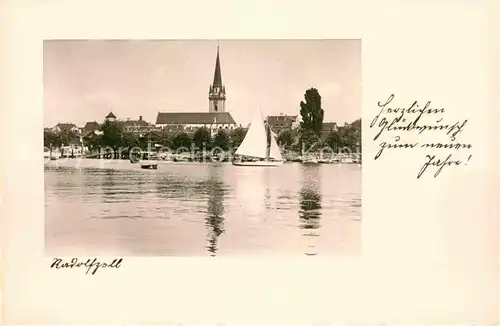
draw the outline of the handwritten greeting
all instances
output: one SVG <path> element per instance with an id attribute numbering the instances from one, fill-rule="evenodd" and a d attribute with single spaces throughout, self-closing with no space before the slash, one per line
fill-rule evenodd
<path id="1" fill-rule="evenodd" d="M 370 127 L 377 130 L 372 141 L 379 142 L 379 148 L 373 160 L 378 160 L 386 151 L 404 149 L 408 150 L 420 148 L 427 151 L 420 169 L 417 175 L 417 180 L 429 170 L 434 170 L 434 177 L 438 177 L 445 167 L 466 166 L 472 156 L 470 152 L 472 145 L 468 143 L 461 143 L 458 138 L 464 131 L 468 121 L 467 119 L 455 121 L 445 119 L 446 109 L 432 106 L 430 100 L 423 104 L 415 100 L 409 107 L 395 107 L 392 103 L 395 97 L 392 93 L 387 100 L 378 102 L 378 113 L 371 122 Z M 444 142 L 438 141 L 432 142 L 426 141 L 414 141 L 428 137 L 422 137 L 432 133 L 439 133 L 438 135 L 432 134 L 433 139 L 444 137 Z M 410 133 L 415 133 L 419 137 L 404 137 L 406 136 L 414 136 Z"/>

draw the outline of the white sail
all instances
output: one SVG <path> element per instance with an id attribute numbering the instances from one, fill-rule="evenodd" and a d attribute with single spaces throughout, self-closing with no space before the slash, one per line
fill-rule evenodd
<path id="1" fill-rule="evenodd" d="M 271 138 L 270 154 L 270 158 L 280 161 L 282 161 L 283 160 L 280 149 L 275 138 L 274 133 L 272 133 Z"/>
<path id="2" fill-rule="evenodd" d="M 266 132 L 263 120 L 261 114 L 257 114 L 252 120 L 246 135 L 240 146 L 237 148 L 236 155 L 248 156 L 252 157 L 261 158 L 266 158 L 266 154 L 267 142 Z"/>

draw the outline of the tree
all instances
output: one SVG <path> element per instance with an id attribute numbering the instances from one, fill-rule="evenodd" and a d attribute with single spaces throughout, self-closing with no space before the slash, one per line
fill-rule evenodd
<path id="1" fill-rule="evenodd" d="M 140 145 L 139 137 L 136 135 L 132 133 L 124 133 L 122 139 L 122 145 L 123 147 L 127 147 L 129 150 L 135 147 L 139 147 Z"/>
<path id="2" fill-rule="evenodd" d="M 324 115 L 324 111 L 321 106 L 321 97 L 317 89 L 311 88 L 306 91 L 304 96 L 305 102 L 301 100 L 300 107 L 300 114 L 302 118 L 301 125 L 302 129 L 314 132 L 319 137 L 322 129 Z"/>
<path id="3" fill-rule="evenodd" d="M 318 146 L 319 136 L 311 130 L 303 129 L 302 129 L 300 133 L 300 139 L 299 137 L 300 142 L 299 144 L 301 152 L 303 150 L 307 152 L 307 151 L 316 149 Z"/>
<path id="4" fill-rule="evenodd" d="M 193 135 L 193 142 L 197 148 L 201 150 L 205 147 L 210 147 L 212 140 L 212 138 L 210 132 L 207 128 L 203 127 L 197 129 Z"/>
<path id="5" fill-rule="evenodd" d="M 99 148 L 102 144 L 102 135 L 96 135 L 95 133 L 91 133 L 84 137 L 84 143 L 88 146 L 90 151 L 92 151 Z"/>
<path id="6" fill-rule="evenodd" d="M 101 142 L 103 146 L 107 146 L 112 148 L 115 150 L 122 145 L 122 126 L 116 121 L 107 120 L 101 125 L 101 130 L 103 133 L 101 138 Z"/>
<path id="7" fill-rule="evenodd" d="M 192 141 L 190 135 L 184 132 L 181 132 L 174 137 L 173 142 L 173 147 L 176 149 L 182 148 L 186 148 L 189 149 Z"/>
<path id="8" fill-rule="evenodd" d="M 230 143 L 230 139 L 228 135 L 223 129 L 219 129 L 219 130 L 215 137 L 214 138 L 214 146 L 217 147 L 218 147 L 224 150 L 228 150 L 229 148 Z"/>
<path id="9" fill-rule="evenodd" d="M 57 135 L 49 131 L 44 131 L 44 147 L 50 148 L 51 145 L 53 148 L 57 148 L 61 146 L 61 138 Z"/>
<path id="10" fill-rule="evenodd" d="M 326 142 L 329 147 L 335 152 L 337 152 L 344 146 L 344 142 L 342 137 L 340 133 L 337 131 L 332 131 L 327 137 Z"/>
<path id="11" fill-rule="evenodd" d="M 355 152 L 357 148 L 361 143 L 361 119 L 359 119 L 354 121 L 354 122 L 350 124 L 346 124 L 343 130 L 341 135 L 343 140 L 343 146 L 348 147 L 351 151 Z"/>
<path id="12" fill-rule="evenodd" d="M 165 132 L 161 135 L 160 142 L 163 147 L 172 148 L 173 146 L 173 142 L 174 136 L 169 133 Z"/>
<path id="13" fill-rule="evenodd" d="M 236 148 L 240 146 L 247 133 L 247 129 L 245 129 L 240 127 L 233 130 L 230 137 L 231 139 L 231 146 L 234 148 Z"/>
<path id="14" fill-rule="evenodd" d="M 362 126 L 361 119 L 356 119 L 358 120 L 353 121 L 350 126 L 355 129 L 361 131 Z"/>
<path id="15" fill-rule="evenodd" d="M 69 145 L 71 141 L 77 138 L 79 138 L 78 137 L 75 132 L 68 130 L 63 130 L 58 133 L 59 140 L 60 138 L 61 145 Z"/>
<path id="16" fill-rule="evenodd" d="M 294 139 L 294 136 L 292 131 L 288 129 L 284 130 L 278 135 L 278 141 L 279 145 L 288 149 L 293 143 Z"/>

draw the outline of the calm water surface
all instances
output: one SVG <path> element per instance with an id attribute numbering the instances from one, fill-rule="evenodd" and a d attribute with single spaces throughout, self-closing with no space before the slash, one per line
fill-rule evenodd
<path id="1" fill-rule="evenodd" d="M 315 165 L 285 164 L 277 168 L 237 167 L 230 164 L 160 163 L 159 170 L 141 170 L 138 165 L 123 161 L 79 160 L 51 161 L 45 164 L 45 189 L 46 253 L 50 255 L 76 255 L 184 256 L 275 255 L 303 255 L 358 254 L 360 249 L 361 213 L 361 167 L 357 165 Z"/>

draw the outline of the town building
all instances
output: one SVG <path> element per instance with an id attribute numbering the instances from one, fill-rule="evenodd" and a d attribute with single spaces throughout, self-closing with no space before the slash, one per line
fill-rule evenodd
<path id="1" fill-rule="evenodd" d="M 208 107 L 208 112 L 158 112 L 155 126 L 162 129 L 165 132 L 193 132 L 200 127 L 204 127 L 210 130 L 212 135 L 216 134 L 220 129 L 231 130 L 237 128 L 237 125 L 233 118 L 226 108 L 226 92 L 225 87 L 222 82 L 222 78 L 219 51 L 219 46 L 217 46 L 217 51 L 213 83 L 209 86 Z"/>
<path id="2" fill-rule="evenodd" d="M 150 131 L 155 128 L 154 124 L 151 124 L 144 120 L 142 116 L 141 117 L 140 115 L 138 120 L 129 120 L 131 119 L 119 121 L 121 124 L 124 132 L 131 133 L 141 136 L 142 136 Z"/>
<path id="3" fill-rule="evenodd" d="M 75 124 L 71 123 L 59 123 L 50 129 L 53 133 L 68 132 L 80 133 L 80 128 L 78 128 Z"/>
<path id="4" fill-rule="evenodd" d="M 94 121 L 90 121 L 86 123 L 82 129 L 83 132 L 92 132 L 98 130 L 100 130 L 100 124 L 98 122 Z"/>
<path id="5" fill-rule="evenodd" d="M 100 131 L 100 124 L 95 121 L 88 121 L 81 129 L 81 135 L 84 137 L 92 133 L 92 134 L 97 133 L 97 135 Z"/>
<path id="6" fill-rule="evenodd" d="M 267 118 L 267 122 L 273 131 L 277 134 L 278 134 L 284 130 L 289 130 L 294 129 L 298 127 L 299 123 L 298 115 L 285 115 L 281 114 L 277 116 L 268 116 Z"/>
<path id="7" fill-rule="evenodd" d="M 213 134 L 217 133 L 219 129 L 231 130 L 236 128 L 237 126 L 229 112 L 160 112 L 157 117 L 156 126 L 159 127 L 168 132 L 178 132 L 182 131 L 187 132 L 193 132 L 200 127 L 204 127 L 210 130 Z"/>
<path id="8" fill-rule="evenodd" d="M 109 112 L 109 113 L 105 118 L 105 120 L 112 121 L 116 121 L 117 118 L 113 112 Z"/>
<path id="9" fill-rule="evenodd" d="M 339 128 L 336 122 L 323 122 L 321 133 L 321 137 L 324 139 L 325 139 L 329 136 L 331 132 L 338 132 L 339 130 Z"/>

